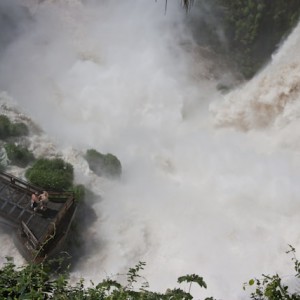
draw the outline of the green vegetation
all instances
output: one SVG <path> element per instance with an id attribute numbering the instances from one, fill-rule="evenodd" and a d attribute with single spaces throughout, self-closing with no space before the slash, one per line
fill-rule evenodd
<path id="1" fill-rule="evenodd" d="M 34 161 L 35 159 L 34 155 L 28 149 L 21 146 L 16 145 L 12 143 L 8 143 L 4 145 L 4 149 L 5 148 L 9 161 L 10 160 L 12 164 L 22 168 L 24 168 L 30 163 Z"/>
<path id="2" fill-rule="evenodd" d="M 125 274 L 127 283 L 123 284 L 113 279 L 114 276 L 107 278 L 96 284 L 91 281 L 91 287 L 85 287 L 83 278 L 76 283 L 71 285 L 69 282 L 69 277 L 68 268 L 61 268 L 64 262 L 61 260 L 51 261 L 46 263 L 25 265 L 21 267 L 16 267 L 11 257 L 7 261 L 0 270 L 0 299 L 54 299 L 99 300 L 103 299 L 116 300 L 138 300 L 142 299 L 155 300 L 183 300 L 193 299 L 191 292 L 191 285 L 195 284 L 201 288 L 207 288 L 207 285 L 203 278 L 195 274 L 189 274 L 179 277 L 177 283 L 188 283 L 188 291 L 179 288 L 167 289 L 165 293 L 153 292 L 149 290 L 149 285 L 146 279 L 140 275 L 145 266 L 145 262 L 140 262 Z M 243 285 L 243 290 L 251 289 L 250 295 L 250 299 L 259 300 L 300 300 L 300 292 L 291 292 L 288 286 L 278 274 L 273 275 L 264 275 L 260 278 L 251 279 Z M 291 246 L 287 253 L 291 254 L 295 273 L 290 277 L 300 279 L 300 263 L 296 257 L 294 248 Z M 214 300 L 213 296 L 203 300 Z M 117 274 L 119 277 L 123 274 Z"/>
<path id="3" fill-rule="evenodd" d="M 6 139 L 10 137 L 17 137 L 22 136 L 30 134 L 29 133 L 28 127 L 23 123 L 12 123 L 7 116 L 3 115 L 0 115 L 0 139 Z"/>
<path id="4" fill-rule="evenodd" d="M 235 60 L 243 74 L 248 78 L 252 77 L 259 68 L 267 61 L 282 39 L 292 30 L 299 20 L 300 14 L 300 9 L 299 0 L 275 0 L 271 1 L 265 0 L 249 0 L 245 1 L 237 0 L 216 0 L 223 9 L 222 17 L 226 35 L 229 42 L 229 51 Z"/>
<path id="5" fill-rule="evenodd" d="M 121 175 L 122 169 L 121 164 L 117 157 L 109 153 L 105 155 L 100 153 L 94 149 L 90 149 L 85 152 L 86 153 L 85 157 L 89 165 L 89 168 L 93 171 L 98 175 L 101 176 L 105 175 L 111 177 L 117 177 Z"/>
<path id="6" fill-rule="evenodd" d="M 147 282 L 142 282 L 140 287 L 136 288 L 135 286 L 138 282 L 145 280 L 139 273 L 145 266 L 145 262 L 139 262 L 134 268 L 130 268 L 126 275 L 127 280 L 127 284 L 123 285 L 117 281 L 110 278 L 105 279 L 96 285 L 91 281 L 92 287 L 85 288 L 83 279 L 71 286 L 68 281 L 68 272 L 63 272 L 59 269 L 60 272 L 51 272 L 51 264 L 27 265 L 20 268 L 16 267 L 11 258 L 8 258 L 6 263 L 0 271 L 0 299 L 54 299 L 58 300 L 68 299 L 85 300 L 83 299 L 96 300 L 106 299 L 115 300 L 133 300 L 146 299 L 150 300 L 189 299 L 194 299 L 191 294 L 180 289 L 168 289 L 164 294 L 148 291 L 147 289 L 149 285 Z M 180 277 L 179 283 L 186 281 L 190 283 L 195 283 L 202 287 L 206 288 L 206 284 L 201 277 L 194 275 L 189 275 Z M 206 298 L 206 300 L 213 300 L 213 298 Z"/>
<path id="7" fill-rule="evenodd" d="M 47 159 L 43 158 L 37 160 L 33 165 L 33 166 L 26 171 L 25 176 L 29 182 L 33 184 L 41 187 L 44 189 L 52 191 L 65 191 L 70 189 L 73 185 L 74 174 L 72 165 L 59 158 L 53 159 Z"/>
<path id="8" fill-rule="evenodd" d="M 80 184 L 77 185 L 72 188 L 72 192 L 73 191 L 76 201 L 80 202 L 84 201 L 86 193 L 86 190 L 84 185 Z"/>
<path id="9" fill-rule="evenodd" d="M 261 278 L 250 279 L 248 283 L 244 283 L 244 291 L 247 287 L 251 287 L 255 291 L 251 293 L 251 299 L 258 300 L 300 300 L 300 292 L 290 292 L 288 285 L 284 283 L 282 279 L 278 274 L 272 275 L 265 275 L 263 274 Z M 292 277 L 299 279 L 300 277 L 300 263 L 295 254 L 296 253 L 295 248 L 289 245 L 290 249 L 285 253 L 290 253 L 293 255 L 292 260 L 294 264 L 294 269 L 295 273 Z"/>

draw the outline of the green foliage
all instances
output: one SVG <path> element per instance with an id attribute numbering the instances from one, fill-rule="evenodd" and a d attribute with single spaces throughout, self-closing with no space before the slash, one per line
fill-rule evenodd
<path id="1" fill-rule="evenodd" d="M 251 299 L 258 300 L 299 300 L 300 298 L 299 293 L 291 293 L 287 285 L 282 282 L 282 278 L 277 274 L 273 275 L 265 275 L 263 274 L 261 278 L 256 278 L 250 279 L 248 283 L 244 283 L 243 288 L 250 287 L 255 289 L 255 291 L 251 293 Z M 297 278 L 300 278 L 300 263 L 296 257 L 295 252 L 296 254 L 295 248 L 289 245 L 290 250 L 285 253 L 292 253 L 292 260 L 294 264 L 294 269 L 296 273 L 293 275 Z"/>
<path id="2" fill-rule="evenodd" d="M 139 262 L 134 268 L 130 268 L 127 274 L 127 278 L 128 286 L 130 289 L 133 288 L 133 284 L 136 282 L 139 277 L 142 277 L 139 275 L 139 271 L 144 269 L 145 264 L 146 266 L 145 262 Z"/>
<path id="3" fill-rule="evenodd" d="M 88 300 L 100 300 L 104 299 L 115 300 L 138 300 L 142 299 L 153 300 L 166 300 L 175 299 L 173 300 L 194 299 L 191 294 L 180 289 L 169 289 L 163 294 L 149 291 L 142 287 L 136 289 L 133 285 L 140 278 L 139 271 L 143 270 L 145 263 L 139 262 L 134 268 L 130 268 L 127 274 L 127 284 L 124 286 L 117 281 L 110 278 L 105 279 L 96 285 L 91 281 L 91 286 L 86 288 L 83 279 L 72 285 L 69 284 L 68 273 L 60 270 L 53 271 L 53 267 L 51 264 L 25 265 L 19 268 L 16 267 L 11 258 L 7 258 L 7 262 L 0 270 L 0 299 L 46 299 L 61 300 L 65 299 Z M 193 279 L 196 275 L 191 275 Z M 205 298 L 208 300 L 214 298 Z M 189 274 L 185 277 L 189 278 Z"/>
<path id="4" fill-rule="evenodd" d="M 181 289 L 177 288 L 178 289 L 167 290 L 166 295 L 166 299 L 170 299 L 183 300 L 181 299 L 188 300 L 193 299 L 193 298 L 191 294 L 186 292 Z"/>
<path id="5" fill-rule="evenodd" d="M 201 287 L 207 288 L 207 286 L 203 279 L 203 277 L 201 277 L 195 274 L 190 274 L 192 275 L 188 275 L 182 276 L 178 278 L 178 282 L 181 283 L 185 281 L 189 283 L 193 283 L 194 282 L 196 283 Z"/>
<path id="6" fill-rule="evenodd" d="M 15 124 L 10 121 L 8 117 L 4 115 L 0 115 L 0 139 L 5 139 L 10 137 L 14 137 L 28 135 L 29 133 L 28 127 L 23 123 L 15 123 Z"/>
<path id="7" fill-rule="evenodd" d="M 86 193 L 85 186 L 81 184 L 74 186 L 72 190 L 75 196 L 76 201 L 81 202 L 84 200 Z"/>
<path id="8" fill-rule="evenodd" d="M 7 262 L 0 271 L 0 299 L 43 299 L 52 289 L 51 285 L 49 281 L 48 269 L 43 266 L 45 265 L 30 265 L 17 269 L 13 262 L 12 258 L 7 258 Z"/>
<path id="9" fill-rule="evenodd" d="M 300 14 L 300 9 L 299 0 L 275 0 L 271 1 L 265 0 L 250 0 L 246 1 L 232 0 L 216 0 L 224 9 L 223 20 L 225 32 L 229 42 L 229 49 L 239 66 L 243 74 L 248 78 L 252 77 L 259 68 L 264 64 L 271 54 L 276 48 L 280 42 L 293 28 L 298 22 Z"/>
<path id="10" fill-rule="evenodd" d="M 145 289 L 145 284 L 138 289 L 135 285 L 141 277 L 140 271 L 144 269 L 145 263 L 140 261 L 135 267 L 129 269 L 126 275 L 127 279 L 127 284 L 123 285 L 117 281 L 110 278 L 107 278 L 95 285 L 91 280 L 91 287 L 85 288 L 83 278 L 74 285 L 69 285 L 68 273 L 60 270 L 54 272 L 50 262 L 49 264 L 27 265 L 17 268 L 10 257 L 7 261 L 0 270 L 0 299 L 85 299 L 96 300 L 101 299 L 120 300 L 118 299 L 131 300 L 145 299 L 152 300 L 165 300 L 169 299 L 182 300 L 194 299 L 189 290 L 188 292 L 179 288 L 167 289 L 165 293 L 152 292 Z M 255 291 L 251 293 L 250 298 L 256 300 L 300 300 L 300 293 L 291 293 L 287 285 L 282 282 L 282 278 L 277 274 L 273 275 L 264 275 L 260 278 L 249 279 L 249 282 L 244 284 L 244 288 L 249 287 Z M 196 283 L 201 287 L 208 288 L 202 277 L 194 274 L 178 277 L 178 282 Z M 294 264 L 295 277 L 300 278 L 300 263 L 295 255 L 295 248 L 289 245 L 290 249 L 286 252 L 293 255 L 292 260 Z M 204 300 L 214 300 L 214 298 L 210 297 Z"/>
<path id="11" fill-rule="evenodd" d="M 26 167 L 29 163 L 35 160 L 35 158 L 33 154 L 27 149 L 21 146 L 16 145 L 12 143 L 8 143 L 4 145 L 4 147 L 5 149 L 8 157 L 12 164 L 18 166 L 22 168 Z"/>
<path id="12" fill-rule="evenodd" d="M 100 153 L 94 149 L 87 149 L 85 157 L 89 165 L 89 168 L 93 171 L 98 175 L 100 176 L 105 175 L 111 177 L 117 177 L 121 175 L 122 169 L 121 164 L 117 157 L 109 153 L 105 155 Z"/>
<path id="13" fill-rule="evenodd" d="M 47 159 L 43 158 L 37 160 L 33 165 L 33 166 L 26 171 L 25 176 L 29 182 L 33 184 L 41 187 L 47 190 L 56 191 L 65 191 L 69 189 L 73 186 L 73 182 L 74 176 L 73 167 L 71 164 L 67 163 L 61 159 L 55 158 L 57 159 Z"/>
<path id="14" fill-rule="evenodd" d="M 203 279 L 203 278 L 196 274 L 187 274 L 189 275 L 182 276 L 178 278 L 178 283 L 180 283 L 185 282 L 190 283 L 189 288 L 188 294 L 190 294 L 192 283 L 197 283 L 200 287 L 207 288 L 207 285 Z M 213 298 L 207 298 L 204 300 L 213 300 Z M 185 298 L 183 299 L 188 299 L 189 298 Z M 184 298 L 180 298 L 182 299 Z"/>

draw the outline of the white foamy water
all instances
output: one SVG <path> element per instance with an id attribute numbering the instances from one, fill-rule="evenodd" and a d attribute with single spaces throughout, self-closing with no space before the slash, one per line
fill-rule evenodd
<path id="1" fill-rule="evenodd" d="M 208 285 L 208 292 L 200 291 L 195 285 L 191 291 L 198 296 L 208 295 L 223 299 L 248 299 L 250 295 L 242 290 L 242 283 L 263 273 L 279 272 L 287 276 L 292 272 L 286 252 L 288 243 L 298 248 L 300 244 L 298 225 L 300 165 L 298 124 L 299 92 L 299 59 L 296 54 L 300 43 L 297 28 L 271 62 L 256 78 L 223 97 L 215 89 L 221 74 L 213 62 L 203 57 L 184 26 L 185 15 L 176 2 L 169 3 L 168 12 L 164 16 L 164 1 L 90 1 L 83 4 L 75 1 L 49 1 L 30 7 L 35 21 L 24 24 L 24 32 L 10 44 L 1 58 L 0 80 L 2 88 L 14 99 L 20 110 L 42 127 L 63 157 L 74 165 L 77 180 L 84 183 L 99 195 L 99 201 L 92 205 L 98 218 L 85 235 L 85 254 L 78 262 L 72 276 L 76 278 L 82 276 L 95 282 L 111 274 L 124 273 L 139 261 L 145 261 L 147 265 L 143 274 L 149 282 L 151 289 L 160 291 L 177 286 L 177 278 L 188 273 L 196 273 L 203 276 Z M 122 161 L 123 175 L 121 181 L 111 181 L 95 176 L 88 168 L 81 155 L 88 147 L 115 154 Z M 32 140 L 31 148 L 46 154 L 48 146 L 52 152 L 52 143 L 36 136 Z M 5 256 L 13 246 L 1 246 L 1 257 Z M 5 244 L 8 236 L 1 234 L 1 245 Z"/>

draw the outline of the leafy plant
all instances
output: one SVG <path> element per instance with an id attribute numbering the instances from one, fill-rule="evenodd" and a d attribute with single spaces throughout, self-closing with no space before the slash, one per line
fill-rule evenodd
<path id="1" fill-rule="evenodd" d="M 268 275 L 262 274 L 262 278 L 255 278 L 251 279 L 246 283 L 244 283 L 243 289 L 246 290 L 246 287 L 251 287 L 255 289 L 255 291 L 251 293 L 251 299 L 258 300 L 300 300 L 300 295 L 297 293 L 291 293 L 288 286 L 282 282 L 282 278 L 278 274 L 272 275 Z M 290 249 L 285 253 L 292 253 L 293 257 L 291 258 L 294 263 L 295 277 L 300 278 L 300 263 L 295 254 L 296 252 L 295 248 L 290 245 L 289 246 Z"/>
<path id="2" fill-rule="evenodd" d="M 204 280 L 203 281 L 203 277 L 201 277 L 195 274 L 190 274 L 192 275 L 187 275 L 179 277 L 178 279 L 178 283 L 181 283 L 185 281 L 189 283 L 190 283 L 189 291 L 190 293 L 192 283 L 196 283 L 201 287 L 207 288 L 207 286 Z"/>
<path id="3" fill-rule="evenodd" d="M 89 300 L 102 300 L 106 299 L 111 300 L 138 300 L 142 299 L 153 300 L 168 300 L 173 299 L 178 300 L 189 299 L 193 299 L 192 295 L 178 288 L 172 289 L 168 289 L 164 294 L 155 292 L 148 291 L 143 288 L 135 288 L 133 285 L 140 276 L 138 272 L 144 268 L 145 263 L 139 262 L 134 268 L 130 268 L 127 274 L 127 284 L 123 285 L 117 281 L 110 278 L 106 278 L 97 284 L 91 281 L 89 287 L 85 288 L 84 279 L 80 279 L 77 283 L 70 285 L 69 280 L 68 269 L 54 269 L 52 262 L 34 265 L 27 265 L 17 268 L 11 258 L 7 258 L 7 261 L 0 270 L 0 299 L 47 299 L 60 300 L 64 299 Z M 185 277 L 197 281 L 199 278 L 195 275 L 188 275 Z M 205 298 L 208 300 L 214 298 Z"/>
<path id="4" fill-rule="evenodd" d="M 135 282 L 137 282 L 137 279 L 141 277 L 139 274 L 139 271 L 144 269 L 144 267 L 146 264 L 147 263 L 143 262 L 140 261 L 134 268 L 130 268 L 127 274 L 127 281 L 128 283 L 127 288 L 132 289 Z"/>
<path id="5" fill-rule="evenodd" d="M 33 166 L 26 171 L 25 176 L 29 182 L 33 184 L 41 187 L 47 190 L 58 191 L 65 191 L 69 189 L 73 186 L 74 173 L 72 165 L 59 158 L 53 159 L 47 159 L 43 158 L 37 160 L 33 165 Z"/>
<path id="6" fill-rule="evenodd" d="M 51 285 L 49 281 L 49 270 L 43 264 L 39 265 L 30 265 L 22 267 L 17 270 L 12 258 L 7 258 L 7 261 L 4 265 L 0 271 L 0 299 L 43 299 L 52 289 Z"/>

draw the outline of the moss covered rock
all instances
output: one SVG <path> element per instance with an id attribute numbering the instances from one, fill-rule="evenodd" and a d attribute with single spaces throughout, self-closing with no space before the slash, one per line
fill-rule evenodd
<path id="1" fill-rule="evenodd" d="M 29 132 L 28 128 L 26 124 L 20 122 L 16 123 L 12 123 L 8 117 L 4 115 L 0 115 L 0 139 L 4 139 L 3 140 L 8 138 L 11 137 L 25 136 L 29 134 Z"/>
<path id="2" fill-rule="evenodd" d="M 90 149 L 86 151 L 86 153 L 85 157 L 89 165 L 89 168 L 97 174 L 97 175 L 102 176 L 114 177 L 118 177 L 121 175 L 122 169 L 121 164 L 118 158 L 112 154 L 109 153 L 104 155 L 94 149 Z"/>
<path id="3" fill-rule="evenodd" d="M 35 160 L 35 158 L 32 152 L 31 153 L 28 149 L 18 145 L 16 145 L 12 143 L 8 143 L 4 145 L 4 147 L 6 151 L 8 159 L 10 160 L 12 164 L 22 168 L 26 167 L 27 165 Z"/>

